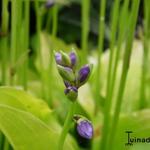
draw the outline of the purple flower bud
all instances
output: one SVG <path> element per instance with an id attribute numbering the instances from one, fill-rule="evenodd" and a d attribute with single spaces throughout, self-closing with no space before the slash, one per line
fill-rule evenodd
<path id="1" fill-rule="evenodd" d="M 66 88 L 64 92 L 65 92 L 65 95 L 67 95 L 68 99 L 72 100 L 70 101 L 75 101 L 76 100 L 78 95 L 78 91 L 76 87 L 72 86 L 68 86 L 70 87 Z"/>
<path id="2" fill-rule="evenodd" d="M 79 71 L 77 80 L 78 84 L 78 86 L 80 86 L 84 84 L 88 79 L 90 75 L 92 66 L 90 65 L 86 65 L 82 67 Z"/>
<path id="3" fill-rule="evenodd" d="M 52 0 L 47 0 L 46 4 L 45 2 L 45 7 L 49 9 L 50 8 L 54 5 L 54 1 Z"/>
<path id="4" fill-rule="evenodd" d="M 57 52 L 55 54 L 55 59 L 57 64 L 61 65 L 62 61 L 62 57 L 61 53 Z"/>
<path id="5" fill-rule="evenodd" d="M 80 122 L 80 118 L 79 121 L 77 123 L 77 133 L 82 137 L 86 139 L 92 139 L 93 135 L 93 127 L 91 123 L 87 120 L 81 119 L 81 120 Z"/>
<path id="6" fill-rule="evenodd" d="M 77 57 L 75 52 L 72 52 L 69 54 L 70 58 L 72 67 L 73 66 L 75 66 L 77 61 Z"/>
<path id="7" fill-rule="evenodd" d="M 70 67 L 71 66 L 71 62 L 70 58 L 67 54 L 62 51 L 58 52 L 57 53 L 56 51 L 55 56 L 56 63 L 62 66 L 66 67 Z"/>

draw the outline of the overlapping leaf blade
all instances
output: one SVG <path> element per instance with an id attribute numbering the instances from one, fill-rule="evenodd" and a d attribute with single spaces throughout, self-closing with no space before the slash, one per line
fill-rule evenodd
<path id="1" fill-rule="evenodd" d="M 22 90 L 18 90 L 13 88 L 5 87 L 1 87 L 0 90 L 0 129 L 8 139 L 10 143 L 13 147 L 16 150 L 30 150 L 28 149 L 37 150 L 41 150 L 56 149 L 60 131 L 61 129 L 60 125 L 57 122 L 52 116 L 52 112 L 49 108 L 46 103 L 41 100 L 34 98 L 32 95 L 28 94 Z M 66 140 L 64 149 L 68 149 L 72 150 L 79 149 L 73 139 L 69 136 Z M 54 128 L 53 129 L 53 124 L 58 125 Z"/>

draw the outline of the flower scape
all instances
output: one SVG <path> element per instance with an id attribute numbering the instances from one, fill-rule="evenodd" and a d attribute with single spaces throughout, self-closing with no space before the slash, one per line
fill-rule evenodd
<path id="1" fill-rule="evenodd" d="M 58 70 L 58 71 L 64 82 L 65 88 L 64 92 L 67 97 L 72 103 L 69 110 L 64 123 L 64 126 L 61 133 L 58 146 L 58 150 L 62 150 L 63 145 L 68 132 L 69 132 L 70 125 L 73 119 L 75 121 L 76 125 L 75 129 L 76 129 L 77 134 L 81 137 L 86 140 L 88 140 L 92 139 L 93 135 L 93 127 L 90 121 L 84 117 L 80 115 L 76 115 L 76 117 L 74 117 L 74 110 L 75 104 L 77 100 L 78 94 L 78 90 L 81 86 L 85 84 L 89 78 L 92 71 L 92 66 L 91 64 L 87 64 L 83 66 L 78 70 L 78 59 L 77 55 L 74 50 L 68 54 L 67 54 L 62 51 L 58 52 L 55 52 L 55 58 Z"/>

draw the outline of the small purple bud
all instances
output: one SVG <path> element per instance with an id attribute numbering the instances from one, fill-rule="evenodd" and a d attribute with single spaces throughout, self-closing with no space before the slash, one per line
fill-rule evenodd
<path id="1" fill-rule="evenodd" d="M 92 66 L 90 65 L 86 65 L 82 67 L 79 71 L 77 80 L 79 85 L 77 86 L 80 86 L 84 84 L 88 79 L 90 75 Z"/>
<path id="2" fill-rule="evenodd" d="M 75 66 L 77 61 L 77 57 L 75 52 L 72 52 L 69 54 L 70 58 L 72 67 L 73 66 Z"/>
<path id="3" fill-rule="evenodd" d="M 71 66 L 71 62 L 70 58 L 67 54 L 62 51 L 58 52 L 55 52 L 55 57 L 56 63 L 62 66 L 66 67 L 70 67 Z"/>
<path id="4" fill-rule="evenodd" d="M 88 65 L 86 65 L 80 69 L 79 73 L 80 77 L 79 75 L 80 79 L 79 77 L 80 82 L 84 82 L 88 76 L 90 72 L 90 69 Z"/>
<path id="5" fill-rule="evenodd" d="M 57 64 L 61 65 L 62 61 L 62 57 L 61 53 L 57 52 L 55 54 L 55 59 Z"/>
<path id="6" fill-rule="evenodd" d="M 45 7 L 49 9 L 50 8 L 54 5 L 54 1 L 52 0 L 47 0 L 46 4 L 45 2 Z"/>
<path id="7" fill-rule="evenodd" d="M 77 133 L 82 137 L 86 139 L 92 139 L 93 135 L 93 128 L 92 124 L 87 120 L 83 120 L 82 118 L 82 120 L 77 122 Z"/>
<path id="8" fill-rule="evenodd" d="M 65 94 L 68 98 L 69 99 L 72 101 L 75 101 L 76 100 L 78 95 L 78 91 L 76 87 L 72 86 L 68 86 L 70 87 L 66 88 L 64 92 L 65 92 Z"/>

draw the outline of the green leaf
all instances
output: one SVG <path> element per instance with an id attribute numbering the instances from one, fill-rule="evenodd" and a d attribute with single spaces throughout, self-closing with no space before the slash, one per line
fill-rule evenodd
<path id="1" fill-rule="evenodd" d="M 53 115 L 52 111 L 44 101 L 36 98 L 24 91 L 23 90 L 9 87 L 0 87 L 0 106 L 2 107 L 0 110 L 1 111 L 0 118 L 0 131 L 2 131 L 8 139 L 10 142 L 15 148 L 15 149 L 24 150 L 35 149 L 36 150 L 40 149 L 40 145 L 44 145 L 44 143 L 48 141 L 47 146 L 50 142 L 51 144 L 51 148 L 50 149 L 56 148 L 58 138 L 60 134 L 61 128 L 61 127 L 56 120 Z M 78 148 L 75 142 L 71 136 L 68 136 L 66 140 L 67 146 L 68 144 L 67 149 L 78 149 Z M 47 128 L 47 132 L 49 133 L 48 137 L 47 137 L 50 141 L 47 140 L 44 140 L 44 135 L 40 135 L 40 134 L 44 134 L 45 131 L 41 131 L 42 126 L 44 126 Z M 41 143 L 36 140 L 37 137 L 33 137 L 37 135 L 41 142 Z M 17 147 L 21 145 L 24 147 L 22 149 Z M 30 142 L 33 143 L 33 148 L 31 146 Z M 33 141 L 34 138 L 36 142 L 34 144 Z M 44 150 L 44 147 L 41 149 Z M 52 144 L 51 142 L 51 138 L 52 140 Z M 45 150 L 47 150 L 46 147 Z M 19 116 L 21 115 L 22 117 Z M 36 128 L 35 126 L 36 123 Z M 23 131 L 23 136 L 22 134 Z M 41 137 L 42 139 L 39 138 Z M 48 138 L 51 137 L 50 139 Z"/>
<path id="2" fill-rule="evenodd" d="M 36 116 L 44 121 L 46 121 L 51 113 L 52 111 L 44 101 L 40 99 L 38 99 L 34 97 L 30 94 L 28 94 L 24 91 L 20 89 L 17 89 L 9 87 L 0 87 L 0 104 L 4 104 L 15 107 L 16 108 L 24 110 L 30 112 Z"/>
<path id="3" fill-rule="evenodd" d="M 59 135 L 57 132 L 53 130 L 45 124 L 39 119 L 34 116 L 30 113 L 16 109 L 12 107 L 1 104 L 0 105 L 0 129 L 5 135 L 15 150 L 30 150 L 28 149 L 37 150 L 41 150 L 56 149 Z M 70 143 L 66 141 L 64 150 L 65 149 L 73 150 L 74 149 L 71 143 Z"/>

